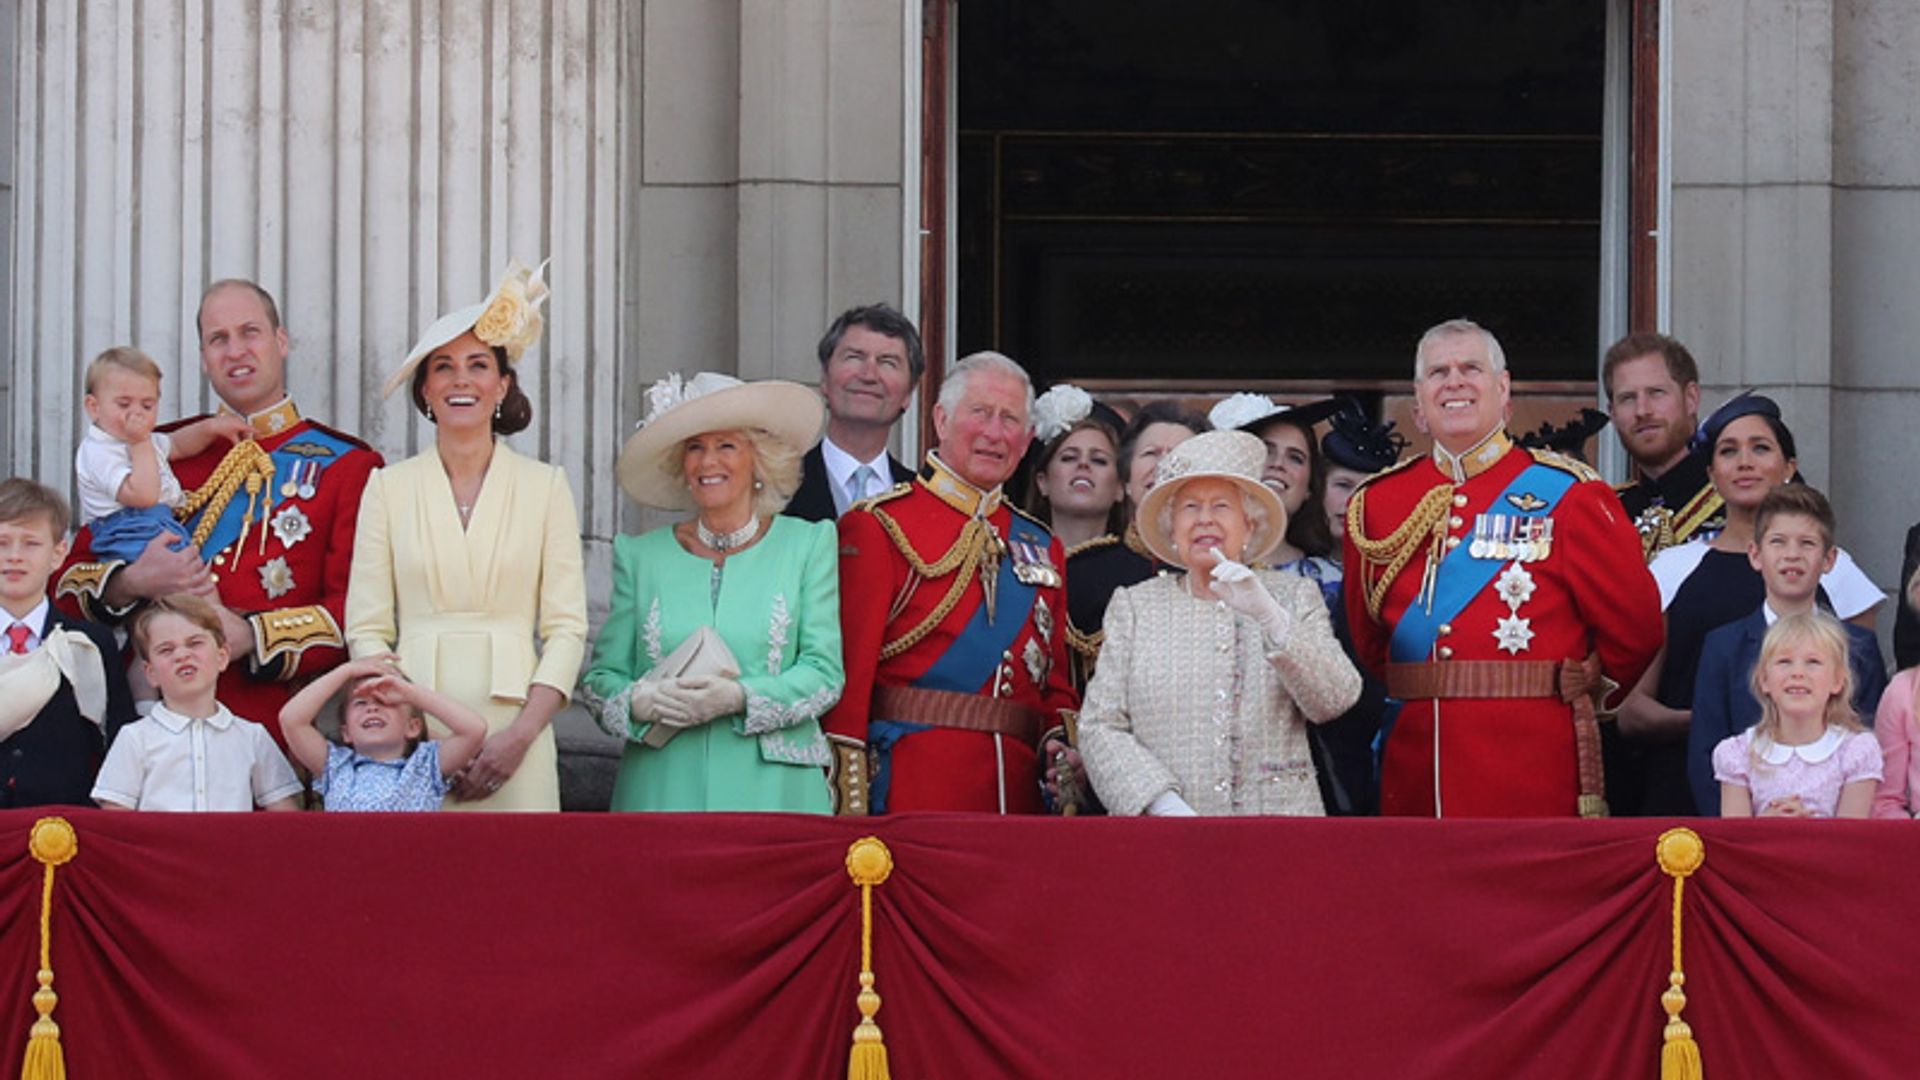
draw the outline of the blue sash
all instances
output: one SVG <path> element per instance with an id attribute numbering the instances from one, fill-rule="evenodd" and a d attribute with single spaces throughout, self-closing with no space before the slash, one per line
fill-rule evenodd
<path id="1" fill-rule="evenodd" d="M 285 501 L 280 495 L 279 487 L 303 468 L 316 488 L 320 483 L 320 474 L 335 461 L 355 448 L 353 444 L 334 436 L 319 428 L 310 426 L 294 436 L 270 453 L 276 471 L 266 488 L 252 503 L 254 529 L 263 527 L 260 501 L 264 500 L 270 509 L 266 517 L 271 518 L 271 509 Z M 227 504 L 201 548 L 201 557 L 208 560 L 239 538 L 250 507 L 246 491 L 243 485 Z M 206 511 L 202 511 L 187 522 L 190 532 Z"/>
<path id="2" fill-rule="evenodd" d="M 1439 626 L 1454 619 L 1488 585 L 1510 560 L 1472 557 L 1468 544 L 1459 545 L 1446 555 L 1437 569 L 1431 612 L 1418 603 L 1409 606 L 1394 629 L 1390 644 L 1390 659 L 1396 662 L 1415 662 L 1428 659 L 1437 636 Z M 1550 514 L 1577 479 L 1566 471 L 1534 463 L 1520 473 L 1491 503 L 1489 509 L 1517 517 L 1544 517 Z M 1534 510 L 1520 510 L 1508 497 L 1527 492 L 1542 500 Z"/>

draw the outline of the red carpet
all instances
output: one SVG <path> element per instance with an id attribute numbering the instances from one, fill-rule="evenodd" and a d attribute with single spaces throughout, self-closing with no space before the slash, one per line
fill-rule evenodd
<path id="1" fill-rule="evenodd" d="M 951 816 L 843 821 L 764 816 L 141 815 L 75 811 L 79 858 L 58 871 L 52 941 L 63 1043 L 73 1077 L 841 1077 L 855 1021 L 859 899 L 842 866 L 848 843 L 872 831 L 892 847 L 897 869 L 875 895 L 879 1015 L 895 1078 L 1656 1077 L 1669 949 L 1670 883 L 1652 859 L 1662 822 L 1560 822 L 1004 820 Z M 1687 1009 L 1710 1077 L 1916 1075 L 1908 994 L 1920 964 L 1912 907 L 1920 893 L 1920 830 L 1886 822 L 1704 822 L 1708 861 L 1686 890 Z M 0 814 L 3 1075 L 15 1076 L 30 1023 L 41 869 L 26 853 L 33 812 Z"/>

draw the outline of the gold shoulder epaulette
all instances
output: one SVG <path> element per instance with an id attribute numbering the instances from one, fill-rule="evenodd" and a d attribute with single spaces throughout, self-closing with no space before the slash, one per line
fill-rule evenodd
<path id="1" fill-rule="evenodd" d="M 1369 475 L 1362 480 L 1359 486 L 1363 487 L 1388 476 L 1418 464 L 1426 459 L 1426 455 L 1414 455 Z"/>
<path id="2" fill-rule="evenodd" d="M 908 494 L 912 489 L 912 482 L 901 482 L 889 489 L 854 503 L 850 509 L 870 510 L 875 506 Z"/>
<path id="3" fill-rule="evenodd" d="M 1538 463 L 1570 473 L 1581 481 L 1598 481 L 1602 479 L 1599 473 L 1589 465 L 1575 458 L 1555 451 L 1536 448 L 1528 448 L 1534 459 Z"/>
<path id="4" fill-rule="evenodd" d="M 1051 530 L 1048 524 L 1018 506 L 1009 502 L 1005 504 L 1014 514 L 1026 519 L 1046 532 L 1051 537 Z"/>
<path id="5" fill-rule="evenodd" d="M 1111 533 L 1105 533 L 1077 544 L 1065 551 L 1065 556 L 1070 559 L 1082 553 L 1120 544 L 1121 538 Z"/>

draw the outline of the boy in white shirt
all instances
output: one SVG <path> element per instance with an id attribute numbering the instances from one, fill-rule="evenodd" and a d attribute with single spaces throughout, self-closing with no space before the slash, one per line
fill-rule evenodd
<path id="1" fill-rule="evenodd" d="M 206 600 L 178 593 L 152 602 L 135 617 L 130 633 L 143 658 L 146 675 L 162 697 L 146 718 L 124 728 L 108 750 L 91 795 L 103 808 L 192 811 L 244 811 L 256 806 L 269 810 L 298 810 L 302 785 L 264 726 L 236 717 L 215 699 L 217 679 L 230 658 L 218 616 Z"/>
<path id="2" fill-rule="evenodd" d="M 108 349 L 91 362 L 86 370 L 84 407 L 91 422 L 74 460 L 82 520 L 92 531 L 92 551 L 97 559 L 133 562 L 156 535 L 170 533 L 184 543 L 190 535 L 173 513 L 183 500 L 183 490 L 168 463 L 170 458 L 197 455 L 220 437 L 235 442 L 250 433 L 246 422 L 225 412 L 181 427 L 170 433 L 154 432 L 162 375 L 157 363 L 137 349 L 123 346 Z"/>

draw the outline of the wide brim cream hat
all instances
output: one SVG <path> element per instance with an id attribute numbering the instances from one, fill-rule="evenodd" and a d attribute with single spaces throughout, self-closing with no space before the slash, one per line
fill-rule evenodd
<path id="1" fill-rule="evenodd" d="M 526 349 L 538 340 L 545 326 L 541 309 L 550 294 L 544 279 L 546 261 L 533 271 L 517 260 L 510 261 L 497 286 L 482 302 L 440 316 L 423 332 L 400 367 L 389 378 L 381 391 L 384 398 L 410 382 L 417 367 L 430 353 L 472 330 L 484 344 L 505 349 L 509 364 L 517 364 Z"/>
<path id="2" fill-rule="evenodd" d="M 696 435 L 712 431 L 759 430 L 783 442 L 797 454 L 804 454 L 821 439 L 826 421 L 825 403 L 813 387 L 780 379 L 745 382 L 727 375 L 703 371 L 684 381 L 675 373 L 648 388 L 645 415 L 640 428 L 626 441 L 616 468 L 622 488 L 639 504 L 667 510 L 690 510 L 694 504 L 676 466 L 683 442 Z"/>
<path id="3" fill-rule="evenodd" d="M 1266 510 L 1266 524 L 1251 531 L 1245 552 L 1236 560 L 1250 564 L 1262 561 L 1283 541 L 1288 516 L 1277 494 L 1263 484 L 1261 478 L 1266 458 L 1266 447 L 1261 438 L 1240 430 L 1217 430 L 1193 436 L 1169 450 L 1156 469 L 1154 484 L 1142 501 L 1135 521 L 1146 548 L 1160 561 L 1185 568 L 1169 532 L 1161 526 L 1162 510 L 1188 481 L 1205 478 L 1227 479 Z"/>

